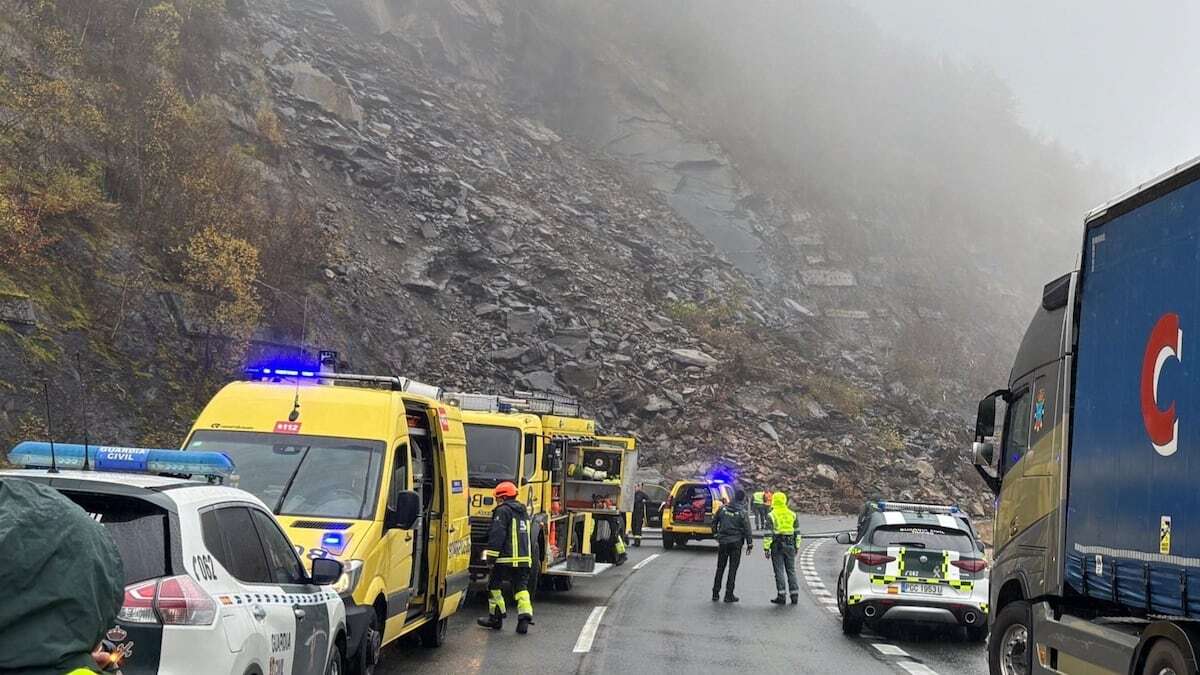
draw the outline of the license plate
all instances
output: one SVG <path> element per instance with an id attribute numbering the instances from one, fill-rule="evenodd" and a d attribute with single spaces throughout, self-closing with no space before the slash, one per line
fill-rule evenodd
<path id="1" fill-rule="evenodd" d="M 914 583 L 902 583 L 902 592 L 919 595 L 942 595 L 942 587 L 937 585 Z"/>

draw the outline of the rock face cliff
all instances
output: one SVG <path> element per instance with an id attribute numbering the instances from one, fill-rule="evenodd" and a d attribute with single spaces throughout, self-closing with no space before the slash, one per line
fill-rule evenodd
<path id="1" fill-rule="evenodd" d="M 620 6 L 605 24 L 580 24 L 598 5 L 480 0 L 245 0 L 227 3 L 219 51 L 195 92 L 241 146 L 254 147 L 270 137 L 273 152 L 249 154 L 243 161 L 267 189 L 301 206 L 302 232 L 279 226 L 254 295 L 264 310 L 248 339 L 225 334 L 211 322 L 204 293 L 180 284 L 166 259 L 149 255 L 119 219 L 100 228 L 82 222 L 60 225 L 44 265 L 4 270 L 0 287 L 0 441 L 43 433 L 42 379 L 46 379 L 56 433 L 104 442 L 178 444 L 200 404 L 248 358 L 334 348 L 352 371 L 398 373 L 456 389 L 506 392 L 530 388 L 575 394 L 608 430 L 639 436 L 644 463 L 673 478 L 730 466 L 748 482 L 788 489 L 806 511 L 852 510 L 867 496 L 959 501 L 982 513 L 989 501 L 965 458 L 970 401 L 994 378 L 1017 336 L 987 327 L 996 315 L 1009 322 L 1025 313 L 1017 296 L 992 294 L 994 274 L 974 267 L 947 274 L 910 231 L 847 209 L 811 204 L 746 164 L 754 157 L 709 128 L 687 80 L 620 38 Z M 985 281 L 970 292 L 957 281 L 973 275 Z M 313 256 L 292 255 L 302 242 L 317 250 Z"/>

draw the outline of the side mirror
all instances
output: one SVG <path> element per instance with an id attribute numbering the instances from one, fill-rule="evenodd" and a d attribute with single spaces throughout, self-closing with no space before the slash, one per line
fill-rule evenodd
<path id="1" fill-rule="evenodd" d="M 988 442 L 981 442 L 977 441 L 973 443 L 974 463 L 977 466 L 992 468 L 994 460 L 994 447 L 992 443 Z"/>
<path id="2" fill-rule="evenodd" d="M 402 491 L 397 494 L 397 503 L 395 509 L 388 509 L 385 514 L 384 525 L 385 531 L 395 529 L 409 530 L 413 527 L 420 513 L 420 497 L 415 491 Z"/>
<path id="3" fill-rule="evenodd" d="M 995 392 L 980 400 L 978 406 L 975 433 L 976 440 L 981 440 L 995 435 L 996 401 L 999 392 Z"/>
<path id="4" fill-rule="evenodd" d="M 312 571 L 310 578 L 312 583 L 318 585 L 328 585 L 337 582 L 343 574 L 343 565 L 340 561 L 330 558 L 317 558 L 312 560 Z"/>
<path id="5" fill-rule="evenodd" d="M 838 533 L 835 537 L 835 541 L 839 544 L 848 545 L 852 543 L 851 534 L 847 532 Z"/>

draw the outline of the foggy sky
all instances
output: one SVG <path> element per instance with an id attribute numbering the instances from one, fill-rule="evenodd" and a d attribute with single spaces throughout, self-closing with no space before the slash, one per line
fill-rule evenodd
<path id="1" fill-rule="evenodd" d="M 1200 60 L 1200 3 L 1183 0 L 993 0 L 849 0 L 875 20 L 881 30 L 956 62 L 986 66 L 1010 85 L 1025 124 L 1044 137 L 1053 138 L 1086 161 L 1095 162 L 1127 180 L 1130 187 L 1200 154 L 1200 79 L 1195 73 Z"/>

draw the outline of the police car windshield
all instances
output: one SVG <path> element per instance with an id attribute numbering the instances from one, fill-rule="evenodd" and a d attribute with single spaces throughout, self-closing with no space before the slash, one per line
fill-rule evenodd
<path id="1" fill-rule="evenodd" d="M 494 487 L 501 481 L 516 481 L 520 462 L 520 431 L 512 428 L 472 424 L 464 425 L 467 444 L 468 473 L 469 485 L 475 487 Z"/>
<path id="2" fill-rule="evenodd" d="M 202 430 L 194 434 L 187 449 L 224 452 L 233 460 L 239 478 L 236 486 L 253 494 L 279 515 L 358 519 L 373 519 L 385 445 L 378 441 L 267 433 Z"/>
<path id="3" fill-rule="evenodd" d="M 954 551 L 964 555 L 977 552 L 972 538 L 964 531 L 933 526 L 911 525 L 880 526 L 872 533 L 870 543 L 876 547 L 902 546 L 932 550 Z"/>

